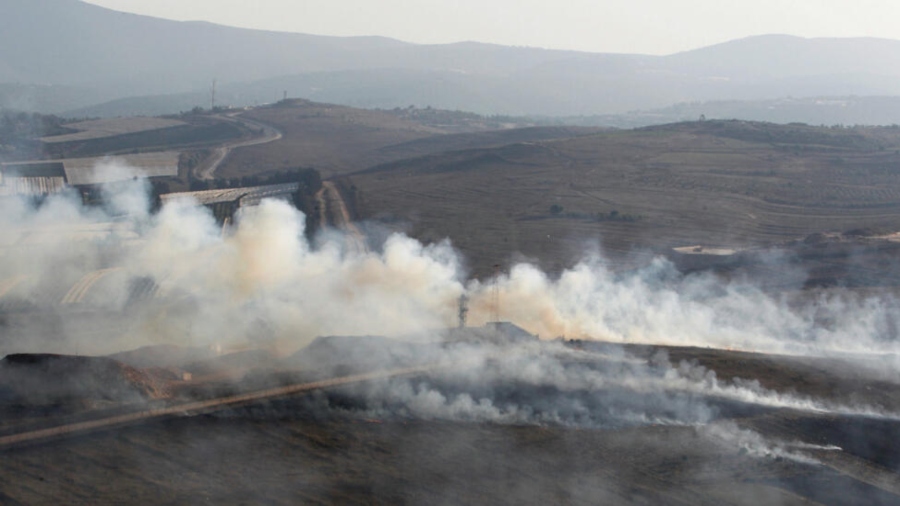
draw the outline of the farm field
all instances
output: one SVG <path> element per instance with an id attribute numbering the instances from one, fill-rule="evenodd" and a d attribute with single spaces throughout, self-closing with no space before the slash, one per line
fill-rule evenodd
<path id="1" fill-rule="evenodd" d="M 184 150 L 219 144 L 246 136 L 251 137 L 252 133 L 242 128 L 240 123 L 221 119 L 207 115 L 183 115 L 180 119 L 162 118 L 123 118 L 99 120 L 102 130 L 86 138 L 70 138 L 66 137 L 52 138 L 50 142 L 44 140 L 42 147 L 45 158 L 84 158 L 161 151 Z"/>
<path id="2" fill-rule="evenodd" d="M 172 177 L 178 175 L 178 162 L 180 153 L 176 151 L 162 151 L 145 153 L 117 155 L 113 157 L 89 158 L 84 158 L 61 160 L 65 168 L 68 184 L 73 185 L 102 184 L 127 179 L 133 175 L 119 171 L 104 171 L 103 167 L 118 163 L 123 163 L 145 177 Z"/>
<path id="3" fill-rule="evenodd" d="M 127 117 L 120 118 L 91 120 L 65 124 L 65 128 L 78 131 L 74 133 L 44 137 L 40 140 L 45 143 L 53 143 L 88 140 L 173 127 L 187 124 L 178 120 L 154 117 Z"/>

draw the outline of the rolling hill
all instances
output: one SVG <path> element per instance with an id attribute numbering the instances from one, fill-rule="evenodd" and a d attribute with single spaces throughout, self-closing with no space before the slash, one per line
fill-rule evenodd
<path id="1" fill-rule="evenodd" d="M 272 106 L 256 108 L 244 113 L 244 117 L 275 126 L 284 136 L 275 142 L 242 148 L 232 153 L 217 172 L 217 177 L 239 177 L 279 169 L 312 166 L 327 176 L 339 175 L 364 169 L 375 165 L 412 157 L 464 148 L 498 146 L 510 143 L 568 137 L 600 131 L 596 128 L 562 127 L 534 127 L 524 123 L 517 129 L 494 119 L 452 111 L 412 109 L 377 111 L 299 100 L 288 100 Z"/>
<path id="2" fill-rule="evenodd" d="M 611 131 L 570 138 L 516 143 L 498 147 L 452 151 L 388 163 L 351 175 L 353 183 L 361 192 L 363 213 L 370 219 L 404 226 L 414 235 L 428 242 L 448 237 L 465 254 L 477 276 L 489 273 L 492 265 L 523 255 L 552 270 L 567 266 L 600 244 L 607 253 L 622 258 L 637 249 L 661 249 L 699 244 L 738 247 L 783 242 L 826 230 L 840 231 L 863 227 L 894 231 L 900 229 L 900 131 L 896 128 L 830 128 L 735 121 L 709 121 L 683 123 L 626 131 Z"/>

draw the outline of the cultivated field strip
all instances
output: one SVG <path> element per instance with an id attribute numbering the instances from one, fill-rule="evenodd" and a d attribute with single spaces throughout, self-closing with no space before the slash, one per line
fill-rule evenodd
<path id="1" fill-rule="evenodd" d="M 127 117 L 123 118 L 113 118 L 85 121 L 67 124 L 66 128 L 77 130 L 75 133 L 45 137 L 40 140 L 46 143 L 56 143 L 86 140 L 117 136 L 132 133 L 168 128 L 185 125 L 184 121 L 153 117 Z"/>

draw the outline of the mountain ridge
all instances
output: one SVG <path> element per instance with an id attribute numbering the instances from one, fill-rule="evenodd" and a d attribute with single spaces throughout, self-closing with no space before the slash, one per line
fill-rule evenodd
<path id="1" fill-rule="evenodd" d="M 836 39 L 826 38 L 809 39 L 786 35 L 759 35 L 665 56 L 615 53 L 595 53 L 468 42 L 420 45 L 380 36 L 341 37 L 235 28 L 202 21 L 176 21 L 124 13 L 75 0 L 5 0 L 0 19 L 0 45 L 19 49 L 0 54 L 0 83 L 84 87 L 102 91 L 109 101 L 126 97 L 208 92 L 212 82 L 238 89 L 233 105 L 252 105 L 264 97 L 294 97 L 366 107 L 430 106 L 489 114 L 562 116 L 618 113 L 669 106 L 681 102 L 716 100 L 754 100 L 796 96 L 835 95 L 900 95 L 900 41 L 869 38 Z M 59 112 L 84 107 L 89 101 L 72 99 L 70 107 L 44 108 L 42 112 Z M 0 95 L 0 106 L 9 107 Z"/>

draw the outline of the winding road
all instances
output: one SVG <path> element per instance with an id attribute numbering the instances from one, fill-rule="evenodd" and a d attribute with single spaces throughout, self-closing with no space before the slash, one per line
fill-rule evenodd
<path id="1" fill-rule="evenodd" d="M 262 131 L 262 136 L 251 139 L 239 140 L 226 143 L 215 148 L 212 154 L 195 167 L 192 171 L 195 178 L 206 180 L 213 179 L 215 172 L 233 149 L 250 146 L 269 143 L 281 139 L 283 135 L 279 130 L 272 126 L 252 120 L 238 116 L 236 112 L 225 115 L 218 115 L 217 118 L 222 120 L 241 123 L 244 127 L 252 129 L 257 129 Z"/>

